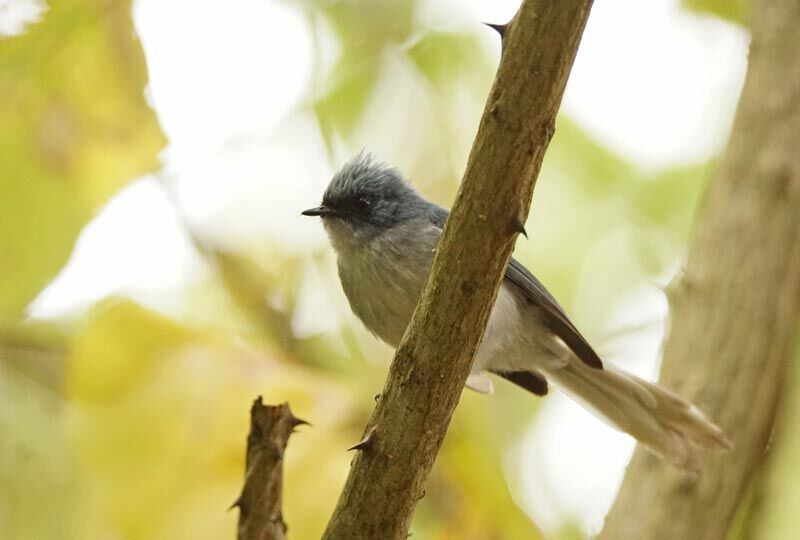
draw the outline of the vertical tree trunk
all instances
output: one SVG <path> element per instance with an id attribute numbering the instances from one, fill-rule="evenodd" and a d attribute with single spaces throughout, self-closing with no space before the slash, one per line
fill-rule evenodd
<path id="1" fill-rule="evenodd" d="M 600 539 L 707 540 L 724 539 L 742 497 L 764 459 L 800 315 L 800 3 L 795 0 L 757 0 L 752 3 L 752 40 L 748 72 L 732 133 L 719 170 L 702 209 L 684 276 L 669 291 L 672 314 L 670 334 L 665 346 L 662 382 L 697 404 L 726 430 L 736 446 L 730 453 L 709 456 L 700 475 L 695 478 L 669 468 L 640 450 L 635 454 L 619 496 L 606 521 Z"/>

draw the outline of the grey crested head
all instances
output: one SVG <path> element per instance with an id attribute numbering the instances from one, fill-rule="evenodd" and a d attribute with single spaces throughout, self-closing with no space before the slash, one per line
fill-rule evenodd
<path id="1" fill-rule="evenodd" d="M 350 236 L 354 239 L 367 240 L 394 226 L 407 220 L 426 215 L 432 205 L 419 195 L 403 178 L 398 170 L 375 159 L 368 152 L 361 152 L 344 164 L 334 176 L 324 193 L 321 205 L 303 212 L 306 216 L 320 216 L 332 240 L 336 243 L 336 237 Z"/>

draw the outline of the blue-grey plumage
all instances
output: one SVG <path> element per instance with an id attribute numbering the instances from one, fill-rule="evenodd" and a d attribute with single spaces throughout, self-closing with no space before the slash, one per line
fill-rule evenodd
<path id="1" fill-rule="evenodd" d="M 546 394 L 548 379 L 614 426 L 632 435 L 656 453 L 683 468 L 697 468 L 695 447 L 727 448 L 731 445 L 722 431 L 690 404 L 668 390 L 602 363 L 596 352 L 575 327 L 549 292 L 522 264 L 511 259 L 475 359 L 468 384 L 474 390 L 491 393 L 492 385 L 487 373 L 496 374 L 536 394 Z M 425 199 L 405 181 L 398 170 L 376 161 L 369 154 L 361 153 L 343 166 L 334 176 L 323 196 L 322 205 L 305 211 L 303 215 L 320 216 L 337 255 L 337 267 L 344 292 L 354 313 L 372 333 L 393 347 L 397 347 L 409 323 L 425 282 L 448 212 Z"/>

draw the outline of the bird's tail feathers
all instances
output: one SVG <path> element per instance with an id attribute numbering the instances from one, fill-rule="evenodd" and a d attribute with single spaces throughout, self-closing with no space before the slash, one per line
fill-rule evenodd
<path id="1" fill-rule="evenodd" d="M 561 367 L 548 369 L 545 374 L 554 383 L 581 404 L 614 427 L 631 435 L 653 452 L 679 467 L 688 470 L 698 470 L 697 447 L 724 450 L 732 448 L 732 444 L 721 429 L 707 418 L 693 405 L 665 388 L 609 366 L 597 369 L 585 365 L 576 360 L 564 363 Z"/>

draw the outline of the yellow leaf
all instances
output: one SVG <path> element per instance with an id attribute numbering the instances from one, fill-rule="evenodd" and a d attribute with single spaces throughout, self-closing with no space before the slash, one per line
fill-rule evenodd
<path id="1" fill-rule="evenodd" d="M 30 26 L 23 35 L 0 40 L 0 220 L 0 325 L 18 320 L 27 304 L 66 262 L 79 231 L 95 210 L 126 182 L 154 168 L 164 140 L 154 114 L 144 100 L 146 73 L 143 55 L 133 29 L 129 2 L 91 2 L 71 0 L 53 3 L 41 22 Z"/>

